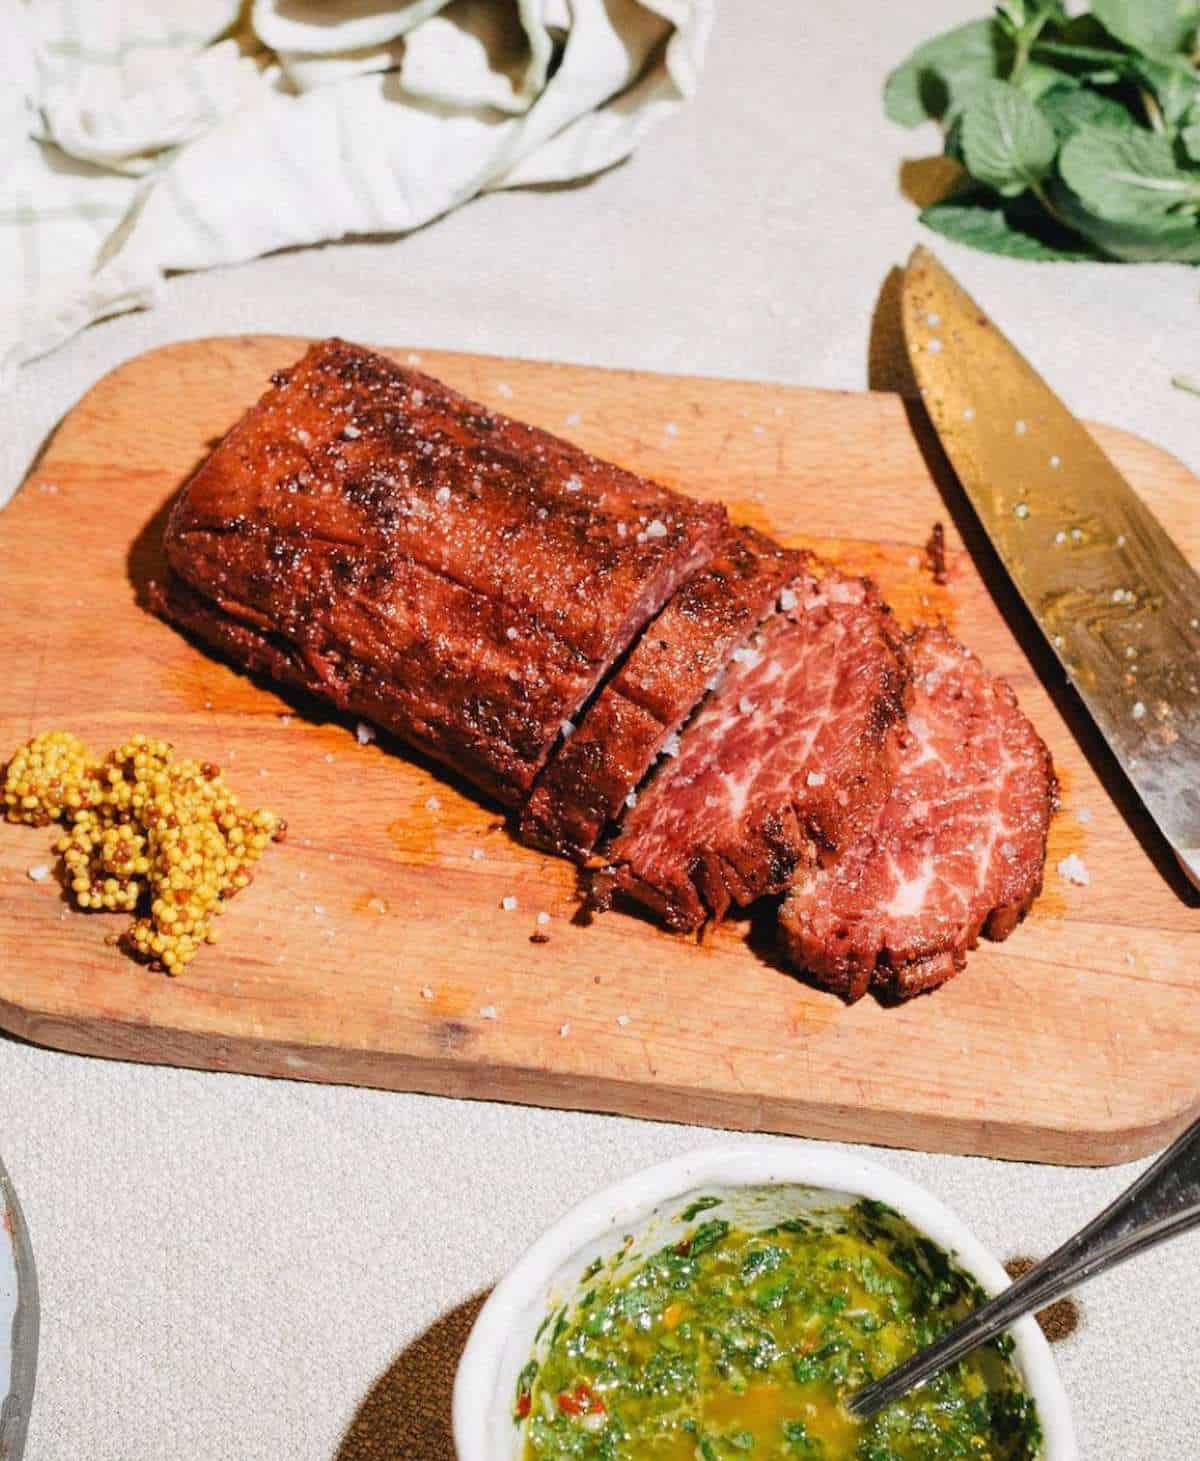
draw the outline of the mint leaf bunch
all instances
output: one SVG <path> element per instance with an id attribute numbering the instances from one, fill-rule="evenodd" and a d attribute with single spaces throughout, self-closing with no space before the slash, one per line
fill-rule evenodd
<path id="1" fill-rule="evenodd" d="M 1063 0 L 1001 0 L 990 17 L 970 22 L 925 42 L 886 80 L 885 111 L 894 122 L 910 127 L 932 119 L 942 127 L 945 151 L 965 168 L 964 182 L 953 194 L 922 211 L 922 222 L 951 238 L 991 252 L 1029 259 L 1103 259 L 1200 263 L 1200 0 L 1092 0 L 1088 12 L 1069 16 Z"/>

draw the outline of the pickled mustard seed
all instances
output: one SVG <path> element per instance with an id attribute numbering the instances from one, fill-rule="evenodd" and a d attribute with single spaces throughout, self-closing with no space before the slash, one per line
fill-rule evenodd
<path id="1" fill-rule="evenodd" d="M 222 911 L 220 903 L 250 883 L 249 869 L 270 841 L 282 837 L 286 825 L 270 811 L 245 812 L 213 763 L 174 759 L 169 743 L 136 735 L 97 762 L 83 742 L 67 732 L 53 731 L 36 736 L 16 751 L 4 769 L 3 800 L 7 820 L 40 827 L 58 821 L 66 828 L 53 847 L 61 857 L 67 894 L 80 909 L 126 911 L 136 916 L 120 939 L 134 955 L 175 975 L 195 956 L 201 944 L 217 940 L 210 920 Z M 29 874 L 39 882 L 39 864 Z"/>

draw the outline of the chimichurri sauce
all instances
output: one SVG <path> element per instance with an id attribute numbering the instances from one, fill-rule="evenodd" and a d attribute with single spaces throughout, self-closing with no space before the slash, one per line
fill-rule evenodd
<path id="1" fill-rule="evenodd" d="M 1041 1435 L 1036 1412 L 1009 1357 L 1012 1342 L 1002 1338 L 978 1350 L 919 1391 L 864 1423 L 844 1411 L 839 1399 L 889 1369 L 950 1326 L 983 1298 L 980 1289 L 945 1253 L 890 1209 L 866 1199 L 851 1208 L 810 1213 L 753 1233 L 711 1215 L 712 1199 L 695 1203 L 683 1215 L 691 1224 L 683 1240 L 631 1267 L 620 1253 L 586 1271 L 578 1301 L 548 1317 L 535 1354 L 518 1381 L 514 1418 L 524 1426 L 523 1461 L 773 1461 L 777 1458 L 870 1461 L 969 1457 L 977 1461 L 1020 1461 L 1040 1455 Z"/>

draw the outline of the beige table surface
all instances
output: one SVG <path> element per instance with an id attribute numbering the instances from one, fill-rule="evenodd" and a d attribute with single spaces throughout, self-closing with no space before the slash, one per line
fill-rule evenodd
<path id="1" fill-rule="evenodd" d="M 703 1131 L 597 1117 L 103 1063 L 0 1041 L 0 1147 L 24 1204 L 42 1285 L 42 1346 L 28 1461 L 267 1461 L 450 1457 L 445 1410 L 464 1310 L 552 1218 L 589 1188 L 713 1138 Z M 292 253 L 221 274 L 174 280 L 164 308 L 100 326 L 24 374 L 3 407 L 3 479 L 19 478 L 45 434 L 91 382 L 129 356 L 162 342 L 215 332 L 278 330 L 858 389 L 896 379 L 886 341 L 872 348 L 872 320 L 882 282 L 921 234 L 897 181 L 903 163 L 935 149 L 934 138 L 890 128 L 877 101 L 884 72 L 926 33 L 984 11 L 984 0 L 816 5 L 786 0 L 724 0 L 700 99 L 624 166 L 587 186 L 491 196 L 410 238 Z M 1200 470 L 1200 400 L 1170 388 L 1172 371 L 1200 368 L 1200 272 L 1176 267 L 1039 266 L 983 257 L 946 244 L 941 253 L 1080 411 L 1152 436 Z M 1057 1350 L 1089 1459 L 1135 1461 L 1200 1455 L 1194 1338 L 1200 1301 L 1200 1237 L 1150 1255 L 1083 1294 L 1081 1329 Z M 1125 1185 L 1135 1169 L 1076 1171 L 884 1152 L 879 1159 L 934 1189 L 1002 1256 L 1043 1253 Z M 360 1406 L 376 1421 L 374 1441 L 349 1433 Z"/>

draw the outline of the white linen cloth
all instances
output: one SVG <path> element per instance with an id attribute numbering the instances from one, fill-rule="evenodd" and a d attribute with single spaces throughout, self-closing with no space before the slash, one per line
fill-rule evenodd
<path id="1" fill-rule="evenodd" d="M 152 6 L 133 0 L 0 0 L 5 39 L 0 64 L 0 385 L 24 362 L 52 350 L 93 320 L 161 301 L 167 274 L 234 264 L 280 249 L 344 237 L 410 231 L 484 191 L 580 178 L 615 164 L 694 91 L 712 19 L 712 0 L 254 0 L 244 22 L 236 0 L 172 0 Z"/>

